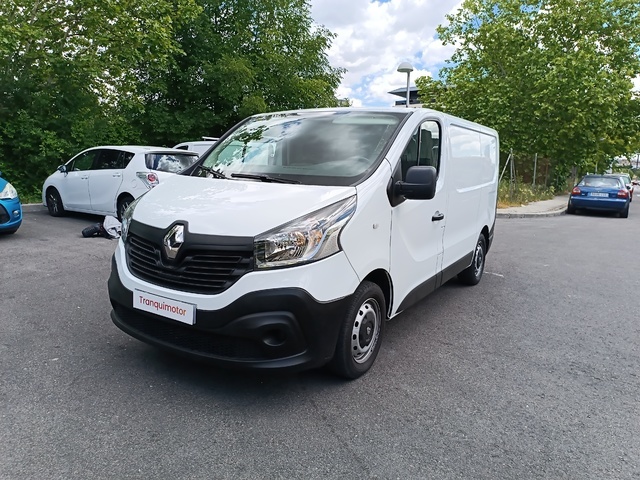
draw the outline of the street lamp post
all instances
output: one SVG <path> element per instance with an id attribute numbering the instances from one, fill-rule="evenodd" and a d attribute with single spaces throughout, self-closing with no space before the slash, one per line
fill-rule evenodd
<path id="1" fill-rule="evenodd" d="M 407 79 L 406 102 L 406 108 L 408 108 L 410 103 L 410 74 L 414 69 L 410 63 L 406 62 L 402 62 L 398 67 L 396 71 L 407 74 Z"/>

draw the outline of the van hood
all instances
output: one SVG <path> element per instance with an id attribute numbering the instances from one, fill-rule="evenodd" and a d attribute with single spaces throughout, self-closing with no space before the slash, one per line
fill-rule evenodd
<path id="1" fill-rule="evenodd" d="M 201 234 L 252 237 L 331 204 L 354 195 L 356 191 L 355 187 L 316 186 L 292 184 L 268 183 L 250 180 L 228 180 L 173 175 L 145 194 L 135 208 L 132 219 L 138 222 L 159 228 L 167 228 L 178 220 L 188 224 L 188 232 Z"/>

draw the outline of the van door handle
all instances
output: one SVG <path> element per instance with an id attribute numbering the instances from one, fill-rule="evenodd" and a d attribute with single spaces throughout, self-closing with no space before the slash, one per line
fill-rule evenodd
<path id="1" fill-rule="evenodd" d="M 432 221 L 440 221 L 444 219 L 444 214 L 439 212 L 440 211 L 436 211 L 434 215 L 432 217 Z"/>

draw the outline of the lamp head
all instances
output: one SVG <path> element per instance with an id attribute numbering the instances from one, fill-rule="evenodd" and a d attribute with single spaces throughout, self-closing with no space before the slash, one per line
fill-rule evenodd
<path id="1" fill-rule="evenodd" d="M 413 71 L 414 69 L 412 65 L 408 62 L 403 62 L 398 66 L 397 71 L 403 73 L 409 73 Z"/>

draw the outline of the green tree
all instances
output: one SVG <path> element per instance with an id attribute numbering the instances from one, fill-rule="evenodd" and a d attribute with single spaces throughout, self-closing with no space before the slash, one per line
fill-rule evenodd
<path id="1" fill-rule="evenodd" d="M 492 126 L 500 132 L 503 149 L 536 154 L 552 159 L 558 185 L 563 182 L 571 167 L 585 168 L 597 162 L 609 162 L 615 156 L 631 152 L 637 145 L 637 133 L 640 127 L 639 98 L 632 91 L 632 79 L 640 74 L 640 4 L 633 0 L 549 0 L 545 2 L 529 0 L 465 0 L 458 12 L 447 17 L 449 23 L 437 29 L 444 44 L 456 45 L 457 49 L 450 62 L 440 73 L 440 80 L 421 78 L 417 83 L 422 98 L 432 100 L 437 108 Z"/>
<path id="2" fill-rule="evenodd" d="M 180 47 L 174 38 L 173 30 L 197 13 L 197 6 L 190 0 L 76 0 L 65 2 L 57 0 L 4 0 L 0 5 L 0 167 L 24 195 L 36 193 L 46 175 L 61 162 L 81 149 L 101 143 L 135 141 L 140 137 L 130 125 L 130 120 L 118 113 L 117 106 L 135 99 L 140 73 L 164 68 Z"/>
<path id="3" fill-rule="evenodd" d="M 339 104 L 334 92 L 340 82 L 343 70 L 330 66 L 326 54 L 334 36 L 327 29 L 314 25 L 310 16 L 310 8 L 307 0 L 196 0 L 202 11 L 196 19 L 175 32 L 180 51 L 174 53 L 171 65 L 141 87 L 143 93 L 140 105 L 133 105 L 129 114 L 146 139 L 155 143 L 171 145 L 190 138 L 197 138 L 204 135 L 217 136 L 241 119 L 254 113 L 287 109 L 333 106 Z"/>

